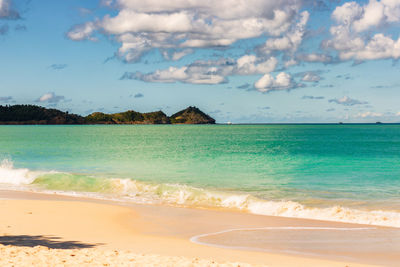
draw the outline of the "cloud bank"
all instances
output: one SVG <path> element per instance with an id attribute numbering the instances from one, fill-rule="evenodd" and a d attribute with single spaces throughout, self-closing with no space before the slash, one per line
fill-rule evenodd
<path id="1" fill-rule="evenodd" d="M 108 10 L 88 21 L 71 27 L 65 36 L 74 41 L 98 41 L 103 38 L 116 42 L 118 47 L 113 58 L 118 58 L 127 63 L 139 62 L 147 54 L 158 51 L 162 59 L 168 61 L 180 61 L 185 57 L 185 65 L 178 64 L 156 69 L 146 73 L 139 71 L 128 71 L 120 78 L 162 83 L 220 84 L 229 82 L 229 76 L 245 76 L 260 75 L 250 84 L 260 92 L 282 91 L 300 87 L 315 86 L 323 79 L 321 72 L 306 71 L 302 77 L 290 73 L 290 67 L 308 64 L 336 64 L 346 61 L 352 61 L 356 64 L 367 60 L 390 59 L 400 59 L 400 38 L 391 37 L 392 32 L 384 29 L 398 26 L 400 22 L 400 0 L 370 0 L 362 2 L 349 1 L 332 8 L 338 2 L 330 1 L 272 0 L 226 0 L 222 1 L 200 0 L 102 0 L 101 5 Z M 308 26 L 312 13 L 320 11 L 331 11 L 328 25 L 324 25 L 328 30 L 312 28 Z M 228 51 L 230 58 L 224 57 L 211 59 L 207 56 L 200 60 L 198 50 Z M 240 52 L 234 51 L 243 41 L 248 41 L 248 47 Z M 330 99 L 331 102 L 346 105 L 352 105 L 345 99 Z M 314 37 L 316 41 L 312 44 L 303 45 L 305 41 Z"/>
<path id="2" fill-rule="evenodd" d="M 74 26 L 67 34 L 68 38 L 77 41 L 97 39 L 96 34 L 102 34 L 111 37 L 121 44 L 117 52 L 118 56 L 128 62 L 138 61 L 146 53 L 154 49 L 164 50 L 169 49 L 187 51 L 181 49 L 228 47 L 240 40 L 268 36 L 278 36 L 287 33 L 280 42 L 278 38 L 264 49 L 274 50 L 278 44 L 286 42 L 286 49 L 293 49 L 299 45 L 308 19 L 308 12 L 299 13 L 302 4 L 297 0 L 250 0 L 246 1 L 238 0 L 213 1 L 209 0 L 167 0 L 163 1 L 151 0 L 117 0 L 115 5 L 117 14 L 113 15 L 108 14 L 99 19 Z"/>

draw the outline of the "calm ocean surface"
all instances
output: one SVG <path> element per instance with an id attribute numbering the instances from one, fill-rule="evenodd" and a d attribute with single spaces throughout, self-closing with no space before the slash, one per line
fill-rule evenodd
<path id="1" fill-rule="evenodd" d="M 118 126 L 0 126 L 0 188 L 61 193 L 144 203 L 161 203 L 171 205 L 239 209 L 250 213 L 396 226 L 400 228 L 400 125 L 198 125 L 162 125 L 134 126 L 122 125 Z"/>

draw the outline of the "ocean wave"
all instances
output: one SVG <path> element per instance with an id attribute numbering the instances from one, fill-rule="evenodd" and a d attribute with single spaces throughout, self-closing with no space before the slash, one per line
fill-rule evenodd
<path id="1" fill-rule="evenodd" d="M 12 161 L 8 159 L 4 159 L 0 164 L 0 184 L 21 185 L 27 185 L 32 183 L 40 174 L 39 172 L 33 172 L 28 169 L 24 168 L 16 169 Z"/>
<path id="2" fill-rule="evenodd" d="M 254 214 L 298 218 L 302 218 L 385 226 L 400 227 L 400 211 L 366 210 L 335 206 L 325 208 L 315 207 L 309 207 L 295 201 L 273 201 L 257 198 L 249 194 L 218 191 L 178 184 L 159 184 L 139 181 L 130 179 L 108 178 L 95 177 L 87 175 L 58 172 L 54 171 L 48 172 L 31 171 L 25 168 L 15 168 L 11 160 L 3 160 L 0 166 L 0 184 L 5 186 L 10 185 L 24 189 L 47 192 L 57 192 L 61 194 L 93 197 L 152 204 L 164 204 L 188 207 L 219 208 L 238 210 Z"/>

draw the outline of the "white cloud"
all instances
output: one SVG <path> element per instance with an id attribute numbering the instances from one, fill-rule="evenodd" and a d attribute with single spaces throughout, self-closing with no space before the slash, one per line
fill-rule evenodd
<path id="1" fill-rule="evenodd" d="M 143 74 L 139 72 L 129 74 L 125 74 L 123 78 L 134 79 L 141 80 L 147 82 L 174 83 L 177 82 L 196 84 L 218 84 L 226 82 L 225 77 L 217 74 L 213 68 L 209 68 L 208 71 L 202 72 L 196 72 L 196 70 L 185 66 L 180 68 L 172 67 L 162 70 L 157 70 L 153 73 Z"/>
<path id="2" fill-rule="evenodd" d="M 145 75 L 137 73 L 135 78 L 148 82 L 158 82 L 169 83 L 173 83 L 177 81 L 185 81 L 189 78 L 186 72 L 187 68 L 186 66 L 184 67 L 179 68 L 173 67 L 169 67 L 168 69 L 162 70 L 157 70 L 153 73 Z"/>
<path id="3" fill-rule="evenodd" d="M 332 14 L 332 18 L 339 24 L 343 25 L 347 25 L 350 29 L 357 32 L 361 32 L 366 31 L 372 28 L 385 24 L 385 23 L 398 22 L 400 21 L 400 1 L 396 0 L 383 0 L 379 1 L 375 0 L 371 0 L 363 6 L 355 2 L 348 2 L 342 5 L 337 7 Z"/>
<path id="4" fill-rule="evenodd" d="M 117 2 L 121 9 L 133 9 L 139 12 L 147 13 L 176 12 L 182 10 L 200 10 L 200 15 L 205 13 L 224 19 L 231 19 L 253 17 L 251 16 L 269 18 L 273 16 L 274 10 L 290 10 L 294 8 L 299 8 L 299 4 L 298 1 L 288 0 L 277 0 L 273 1 L 267 0 L 250 0 L 246 1 L 234 0 L 217 1 L 209 0 L 166 0 L 162 1 L 156 0 L 118 0 Z"/>
<path id="5" fill-rule="evenodd" d="M 385 115 L 382 113 L 367 111 L 368 112 L 364 112 L 356 114 L 354 117 L 359 118 L 372 118 L 381 117 Z"/>
<path id="6" fill-rule="evenodd" d="M 352 106 L 357 105 L 368 104 L 368 102 L 364 101 L 356 100 L 358 99 L 353 99 L 347 96 L 345 96 L 341 98 L 331 99 L 330 98 L 329 102 L 339 104 L 346 106 Z"/>
<path id="7" fill-rule="evenodd" d="M 161 49 L 210 48 L 218 46 L 229 46 L 239 40 L 264 36 L 278 36 L 285 35 L 295 47 L 301 40 L 304 30 L 304 26 L 308 18 L 308 12 L 302 12 L 300 21 L 297 26 L 291 27 L 297 18 L 300 7 L 300 0 L 226 0 L 222 1 L 202 0 L 117 0 L 115 5 L 118 10 L 117 15 L 106 15 L 101 19 L 73 27 L 67 35 L 70 39 L 75 40 L 96 39 L 92 36 L 96 33 L 101 33 L 112 37 L 121 44 L 118 55 L 128 61 L 138 61 L 143 54 L 153 49 Z M 295 29 L 288 34 L 284 33 L 291 28 Z"/>
<path id="8" fill-rule="evenodd" d="M 386 59 L 391 58 L 396 59 L 400 58 L 400 38 L 396 41 L 382 34 L 375 34 L 368 43 L 365 44 L 361 49 L 357 50 L 353 50 L 353 49 L 341 52 L 341 58 L 345 60 L 351 59 L 362 60 Z"/>
<path id="9" fill-rule="evenodd" d="M 278 63 L 278 60 L 274 57 L 272 57 L 265 61 L 261 61 L 254 55 L 245 55 L 237 59 L 237 63 L 235 73 L 241 75 L 251 75 L 255 74 L 268 73 L 274 71 Z"/>
<path id="10" fill-rule="evenodd" d="M 299 62 L 297 60 L 293 59 L 288 59 L 290 60 L 285 61 L 283 65 L 284 65 L 285 68 L 288 68 L 295 65 L 299 64 Z"/>
<path id="11" fill-rule="evenodd" d="M 38 98 L 35 102 L 43 102 L 56 104 L 61 101 L 66 99 L 64 98 L 66 97 L 57 95 L 53 92 L 48 92 L 50 93 L 47 93 Z"/>
<path id="12" fill-rule="evenodd" d="M 185 50 L 172 51 L 172 53 L 171 53 L 168 51 L 163 51 L 162 56 L 167 60 L 178 61 L 182 58 L 188 55 L 193 53 L 194 52 L 193 49 L 183 49 Z"/>
<path id="13" fill-rule="evenodd" d="M 257 81 L 254 83 L 254 87 L 260 92 L 266 93 L 267 92 L 281 90 L 287 90 L 293 88 L 295 85 L 290 75 L 286 73 L 282 72 L 275 77 L 275 78 L 270 74 L 268 73 L 263 76 Z"/>
<path id="14" fill-rule="evenodd" d="M 307 72 L 303 75 L 302 80 L 302 81 L 309 82 L 317 82 L 321 80 L 321 78 L 317 73 L 313 72 Z"/>
<path id="15" fill-rule="evenodd" d="M 227 77 L 233 75 L 250 75 L 261 74 L 274 71 L 277 65 L 278 60 L 274 57 L 270 57 L 269 59 L 261 59 L 253 55 L 245 55 L 235 60 L 222 58 L 218 60 L 196 61 L 188 66 L 178 67 L 171 67 L 161 70 L 157 70 L 151 73 L 144 74 L 139 72 L 133 73 L 125 73 L 121 79 L 135 79 L 147 82 L 155 82 L 172 83 L 177 82 L 197 84 L 218 84 L 227 82 Z"/>
<path id="16" fill-rule="evenodd" d="M 108 34 L 117 35 L 135 32 L 173 32 L 175 33 L 186 32 L 194 30 L 194 25 L 191 24 L 194 15 L 184 11 L 173 13 L 150 14 L 146 13 L 139 13 L 133 10 L 125 9 L 120 11 L 116 17 L 112 17 L 107 14 L 100 23 L 100 25 Z"/>
<path id="17" fill-rule="evenodd" d="M 353 25 L 353 29 L 358 32 L 361 32 L 369 29 L 369 28 L 378 26 L 386 20 L 386 17 L 384 13 L 385 8 L 384 7 L 384 3 L 373 0 L 369 0 L 371 1 L 363 8 L 363 13 L 361 17 L 357 20 L 354 21 Z"/>
<path id="18" fill-rule="evenodd" d="M 306 29 L 306 25 L 308 21 L 309 17 L 309 13 L 307 11 L 304 11 L 300 14 L 300 18 L 296 25 L 295 23 L 288 32 L 286 32 L 284 36 L 277 38 L 269 38 L 261 49 L 268 54 L 274 51 L 286 51 L 292 53 L 296 52 L 303 39 Z"/>
<path id="19" fill-rule="evenodd" d="M 332 62 L 333 58 L 330 56 L 325 54 L 317 53 L 310 53 L 308 54 L 300 54 L 296 56 L 297 59 L 301 61 L 308 62 L 316 62 L 327 63 Z"/>
<path id="20" fill-rule="evenodd" d="M 92 38 L 92 33 L 95 31 L 96 27 L 95 23 L 91 22 L 87 22 L 87 23 L 79 25 L 74 26 L 67 34 L 67 37 L 72 40 L 77 41 L 85 40 L 86 39 L 94 41 L 97 38 L 93 37 Z"/>
<path id="21" fill-rule="evenodd" d="M 130 62 L 134 62 L 139 60 L 143 54 L 151 49 L 151 43 L 145 38 L 140 37 L 142 36 L 137 36 L 127 33 L 129 34 L 124 34 L 117 37 L 117 40 L 122 43 L 122 44 L 118 51 L 117 55 L 120 57 L 125 59 L 125 61 Z"/>
<path id="22" fill-rule="evenodd" d="M 340 60 L 349 60 L 353 59 L 359 61 L 381 59 L 396 59 L 400 58 L 400 38 L 396 40 L 377 31 L 380 26 L 386 25 L 391 23 L 400 22 L 400 1 L 396 0 L 384 0 L 378 1 L 374 0 L 370 0 L 367 4 L 361 5 L 355 2 L 349 2 L 337 7 L 332 14 L 332 18 L 338 23 L 330 28 L 330 32 L 333 38 L 324 42 L 323 46 L 327 48 L 332 48 L 338 51 Z"/>
<path id="23" fill-rule="evenodd" d="M 355 2 L 347 2 L 340 6 L 336 7 L 332 14 L 332 18 L 337 22 L 340 24 L 345 24 L 349 25 L 355 21 L 356 19 L 360 17 L 363 11 L 362 7 L 357 3 Z"/>

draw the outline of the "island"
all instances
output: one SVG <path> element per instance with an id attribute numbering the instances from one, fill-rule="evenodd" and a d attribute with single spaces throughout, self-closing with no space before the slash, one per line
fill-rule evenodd
<path id="1" fill-rule="evenodd" d="M 5 125 L 37 125 L 52 125 L 75 124 L 215 124 L 215 119 L 206 114 L 196 107 L 191 106 L 168 117 L 164 112 L 160 111 L 146 113 L 142 113 L 131 110 L 119 113 L 110 114 L 99 112 L 95 112 L 85 117 L 75 114 L 54 109 L 33 105 L 11 105 L 1 106 L 0 104 L 0 124 Z"/>

